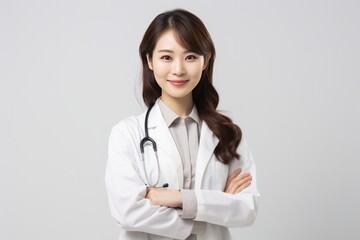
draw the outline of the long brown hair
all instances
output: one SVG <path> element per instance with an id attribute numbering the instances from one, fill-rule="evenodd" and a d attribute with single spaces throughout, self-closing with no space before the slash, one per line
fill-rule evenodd
<path id="1" fill-rule="evenodd" d="M 211 38 L 203 22 L 195 15 L 187 11 L 179 9 L 165 12 L 158 15 L 151 23 L 145 33 L 139 48 L 139 51 L 142 62 L 143 98 L 145 103 L 148 107 L 152 106 L 161 95 L 161 89 L 156 81 L 153 73 L 147 63 L 147 53 L 152 60 L 153 51 L 158 40 L 165 31 L 172 29 L 175 35 L 176 40 L 185 48 L 204 57 L 208 62 L 199 82 L 192 92 L 193 99 L 198 111 L 199 117 L 205 121 L 209 127 L 218 138 L 219 142 L 214 151 L 215 156 L 226 165 L 234 158 L 239 159 L 239 155 L 236 151 L 242 137 L 242 133 L 240 129 L 230 118 L 219 113 L 216 109 L 219 102 L 219 96 L 212 82 L 214 59 L 215 61 L 215 48 Z"/>

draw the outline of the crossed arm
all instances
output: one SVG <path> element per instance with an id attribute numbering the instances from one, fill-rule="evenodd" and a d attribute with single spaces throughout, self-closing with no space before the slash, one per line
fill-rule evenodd
<path id="1" fill-rule="evenodd" d="M 173 208 L 182 207 L 182 195 L 180 191 L 174 190 L 169 190 L 165 188 L 148 188 L 147 191 L 146 197 L 151 201 L 153 205 L 158 205 L 165 206 Z M 239 193 L 251 184 L 252 178 L 250 172 L 242 173 L 242 169 L 238 168 L 228 177 L 224 192 L 226 193 L 233 194 Z"/>

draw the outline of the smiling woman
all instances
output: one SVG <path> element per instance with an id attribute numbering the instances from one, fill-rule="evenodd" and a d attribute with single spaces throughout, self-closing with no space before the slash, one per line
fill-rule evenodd
<path id="1" fill-rule="evenodd" d="M 154 72 L 155 80 L 162 90 L 161 95 L 161 99 L 180 116 L 185 116 L 189 115 L 192 108 L 192 92 L 199 82 L 203 71 L 206 66 L 204 56 L 199 55 L 184 48 L 179 44 L 175 38 L 174 32 L 173 30 L 169 30 L 163 34 L 159 39 L 153 52 L 152 58 L 147 54 L 148 67 Z M 180 106 L 176 106 L 177 102 L 190 107 L 184 111 L 186 112 L 179 112 L 182 110 Z"/>
<path id="2" fill-rule="evenodd" d="M 159 14 L 150 25 L 145 33 L 139 49 L 143 68 L 143 99 L 148 108 L 147 112 L 137 117 L 131 117 L 121 121 L 114 127 L 110 135 L 108 160 L 106 172 L 106 183 L 111 211 L 121 228 L 120 239 L 191 239 L 206 240 L 231 239 L 228 227 L 248 226 L 254 222 L 257 213 L 259 197 L 256 185 L 256 174 L 254 162 L 240 129 L 230 118 L 221 114 L 216 110 L 219 100 L 218 94 L 212 83 L 212 77 L 215 54 L 215 49 L 209 33 L 200 19 L 188 11 L 177 9 Z"/>

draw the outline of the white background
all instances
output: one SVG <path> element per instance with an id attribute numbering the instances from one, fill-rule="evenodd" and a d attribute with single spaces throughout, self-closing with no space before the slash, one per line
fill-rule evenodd
<path id="1" fill-rule="evenodd" d="M 111 127 L 123 118 L 142 112 L 138 47 L 145 29 L 153 18 L 162 11 L 179 7 L 192 11 L 204 21 L 213 38 L 217 51 L 215 66 L 215 84 L 220 94 L 220 110 L 225 110 L 242 129 L 252 150 L 257 165 L 259 189 L 262 197 L 257 221 L 252 227 L 232 230 L 236 239 L 300 239 L 360 239 L 358 228 L 360 209 L 358 168 L 360 157 L 359 149 L 360 55 L 360 5 L 358 1 L 307 0 L 303 1 L 150 1 L 66 0 L 58 1 L 34 0 L 0 1 L 0 239 L 8 240 L 21 239 L 42 240 L 117 239 L 118 232 L 114 219 L 110 216 L 104 182 L 104 174 L 107 157 L 107 142 Z"/>

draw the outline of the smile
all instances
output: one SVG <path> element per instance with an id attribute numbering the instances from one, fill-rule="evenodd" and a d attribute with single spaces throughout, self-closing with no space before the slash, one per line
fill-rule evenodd
<path id="1" fill-rule="evenodd" d="M 189 80 L 168 80 L 168 83 L 169 81 L 172 85 L 177 86 L 182 86 L 186 84 Z"/>

